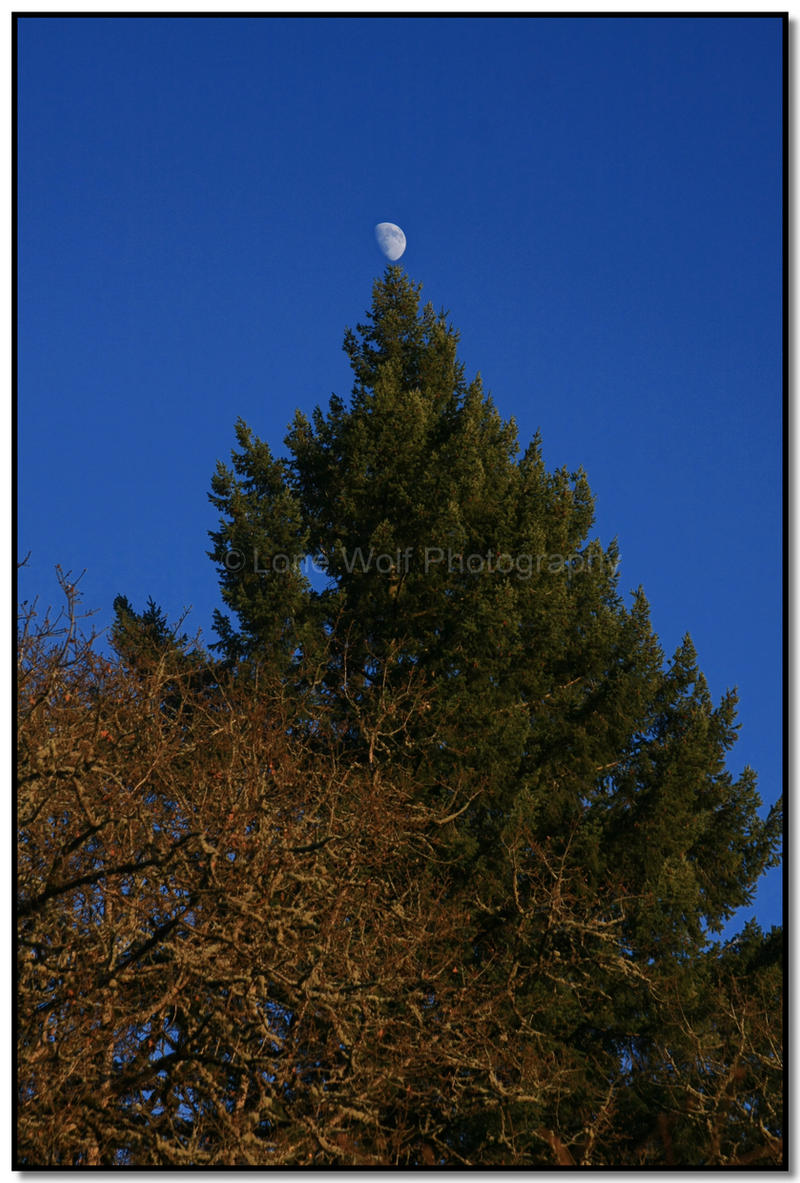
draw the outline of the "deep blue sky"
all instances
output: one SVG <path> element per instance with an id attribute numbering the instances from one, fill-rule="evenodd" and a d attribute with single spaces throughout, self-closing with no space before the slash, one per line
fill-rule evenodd
<path id="1" fill-rule="evenodd" d="M 643 585 L 668 656 L 688 629 L 715 697 L 731 684 L 740 687 L 742 735 L 728 766 L 754 765 L 767 802 L 780 792 L 781 70 L 781 26 L 778 18 L 103 19 L 21 19 L 19 26 L 19 295 L 20 547 L 31 555 L 21 594 L 57 601 L 53 564 L 87 572 L 81 587 L 99 628 L 111 623 L 113 596 L 123 591 L 139 608 L 150 594 L 173 618 L 192 605 L 186 628 L 211 640 L 210 620 L 219 595 L 206 532 L 217 523 L 206 496 L 216 460 L 228 459 L 239 414 L 279 452 L 292 413 L 351 390 L 342 332 L 363 317 L 383 262 L 372 236 L 376 221 L 396 221 L 409 238 L 402 264 L 460 331 L 468 375 L 479 369 L 502 414 L 516 418 L 523 447 L 540 427 L 548 466 L 585 467 L 597 502 L 596 533 L 621 542 L 621 589 Z M 773 871 L 758 894 L 757 916 L 767 926 L 780 916 L 779 876 Z"/>

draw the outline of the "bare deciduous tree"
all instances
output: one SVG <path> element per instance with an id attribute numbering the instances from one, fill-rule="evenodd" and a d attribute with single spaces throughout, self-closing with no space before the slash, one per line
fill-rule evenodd
<path id="1" fill-rule="evenodd" d="M 285 684 L 222 677 L 202 685 L 172 652 L 140 669 L 103 654 L 78 628 L 75 588 L 65 579 L 67 614 L 57 621 L 28 614 L 19 631 L 19 956 L 18 1165 L 585 1165 L 693 1162 L 764 1165 L 780 1162 L 779 1062 L 769 978 L 752 990 L 716 959 L 720 1005 L 713 1015 L 685 993 L 680 970 L 667 985 L 625 948 L 625 890 L 599 904 L 571 847 L 544 844 L 522 828 L 501 853 L 508 872 L 508 897 L 501 903 L 458 863 L 458 823 L 481 788 L 467 773 L 436 796 L 421 794 L 412 774 L 353 758 L 318 692 L 312 726 Z M 365 732 L 369 754 L 426 713 L 424 688 L 412 676 Z M 648 1031 L 623 1026 L 616 1007 L 624 995 L 624 1017 L 637 1012 Z"/>

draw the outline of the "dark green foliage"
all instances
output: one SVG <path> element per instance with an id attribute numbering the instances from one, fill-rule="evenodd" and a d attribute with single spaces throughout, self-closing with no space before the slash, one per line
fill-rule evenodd
<path id="1" fill-rule="evenodd" d="M 118 595 L 114 601 L 115 618 L 110 634 L 112 647 L 123 663 L 141 680 L 158 673 L 163 689 L 162 710 L 174 712 L 189 694 L 199 691 L 208 692 L 217 684 L 220 667 L 198 646 L 192 644 L 188 636 L 180 631 L 180 625 L 171 627 L 163 610 L 149 597 L 145 611 L 137 613 L 125 595 Z"/>
<path id="2" fill-rule="evenodd" d="M 150 597 L 144 612 L 136 613 L 126 596 L 118 595 L 114 601 L 115 620 L 110 634 L 115 650 L 131 664 L 140 666 L 158 659 L 162 652 L 172 644 L 175 638 L 168 624 L 166 615 Z"/>
<path id="3" fill-rule="evenodd" d="M 224 517 L 213 537 L 226 602 L 237 612 L 239 628 L 222 621 L 220 644 L 229 654 L 288 659 L 327 643 L 328 683 L 339 690 L 345 721 L 368 758 L 411 764 L 435 791 L 467 776 L 479 796 L 458 825 L 460 839 L 491 860 L 507 826 L 518 827 L 523 814 L 538 836 L 565 834 L 588 811 L 602 860 L 583 850 L 580 858 L 623 877 L 640 902 L 631 934 L 648 957 L 701 941 L 704 924 L 716 928 L 748 899 L 774 848 L 779 818 L 760 823 L 751 771 L 732 782 L 724 758 L 735 737 L 733 694 L 714 709 L 688 637 L 666 669 L 641 590 L 627 609 L 617 588 L 616 551 L 588 538 L 594 508 L 585 475 L 545 471 L 538 438 L 519 459 L 514 423 L 503 421 L 477 379 L 468 384 L 456 356 L 457 334 L 429 305 L 419 311 L 419 290 L 396 265 L 376 283 L 369 319 L 344 337 L 355 379 L 350 405 L 332 396 L 327 416 L 317 408 L 310 422 L 298 412 L 286 441 L 290 459 L 278 462 L 241 422 L 232 473 L 219 465 L 211 500 Z M 232 572 L 223 563 L 230 545 L 248 556 L 310 555 L 329 573 L 329 590 L 315 591 L 294 565 L 286 572 Z"/>
<path id="4" fill-rule="evenodd" d="M 667 1105 L 665 1033 L 670 1030 L 658 994 L 697 997 L 699 1012 L 712 1014 L 718 990 L 706 968 L 731 962 L 707 951 L 708 936 L 751 899 L 759 876 L 777 861 L 780 807 L 761 820 L 753 770 L 732 777 L 724 763 L 736 736 L 734 693 L 714 706 L 688 636 L 669 662 L 660 649 L 641 589 L 627 605 L 617 585 L 617 551 L 590 538 L 594 505 L 584 472 L 545 471 L 538 438 L 520 455 L 513 421 L 504 422 L 478 378 L 468 383 L 457 357 L 457 335 L 397 266 L 376 282 L 368 320 L 344 337 L 355 380 L 349 404 L 333 395 L 327 410 L 296 416 L 286 440 L 288 459 L 279 460 L 240 422 L 232 471 L 218 466 L 211 501 L 223 516 L 212 538 L 225 600 L 238 620 L 219 619 L 220 647 L 230 660 L 281 669 L 290 682 L 301 665 L 321 671 L 311 689 L 339 719 L 338 735 L 356 763 L 412 777 L 418 799 L 452 816 L 442 831 L 450 891 L 470 904 L 459 962 L 479 968 L 499 991 L 512 965 L 527 973 L 530 1011 L 543 1014 L 553 1052 L 571 1065 L 576 1092 L 558 1108 L 563 1130 L 585 1110 L 583 1092 L 602 1078 L 631 1082 L 627 1116 L 632 1132 Z M 547 856 L 569 887 L 569 923 L 561 929 L 521 908 Z M 328 587 L 318 591 L 295 564 L 278 571 L 275 555 L 308 556 L 327 572 Z M 482 1145 L 488 1118 L 454 1116 L 452 1137 Z M 545 958 L 573 967 L 555 990 L 536 969 Z M 247 556 L 248 568 L 234 572 L 224 558 L 231 546 Z M 616 962 L 603 944 L 602 924 L 613 926 Z M 271 558 L 259 574 L 249 560 L 255 553 Z M 568 984 L 591 976 L 588 992 Z M 670 1134 L 670 1155 L 679 1153 L 677 1135 Z"/>
<path id="5" fill-rule="evenodd" d="M 301 633 L 308 584 L 296 566 L 296 558 L 306 553 L 308 531 L 303 522 L 301 509 L 286 482 L 286 464 L 273 459 L 268 446 L 254 437 L 241 419 L 235 429 L 241 452 L 234 453 L 232 472 L 220 463 L 212 482 L 211 502 L 231 519 L 211 535 L 214 546 L 211 555 L 219 565 L 223 600 L 240 617 L 241 633 L 233 634 L 227 618 L 218 613 L 215 620 L 223 649 L 230 659 L 254 654 L 262 663 L 290 656 Z"/>

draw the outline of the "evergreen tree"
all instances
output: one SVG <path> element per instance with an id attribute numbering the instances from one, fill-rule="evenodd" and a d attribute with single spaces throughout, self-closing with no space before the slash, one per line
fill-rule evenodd
<path id="1" fill-rule="evenodd" d="M 229 661 L 276 670 L 293 686 L 336 713 L 338 738 L 354 762 L 372 769 L 375 787 L 397 776 L 409 777 L 419 805 L 438 810 L 445 891 L 465 909 L 459 962 L 497 992 L 516 975 L 517 999 L 506 1015 L 507 1033 L 525 1034 L 520 1009 L 538 1016 L 553 1055 L 565 1056 L 576 1090 L 557 1104 L 561 1129 L 578 1128 L 586 1094 L 613 1080 L 628 1082 L 630 1139 L 666 1101 L 665 1016 L 658 997 L 685 992 L 712 1009 L 716 989 L 706 971 L 709 939 L 753 894 L 757 879 L 775 861 L 781 819 L 777 805 L 763 821 L 752 769 L 732 778 L 724 762 L 736 736 L 734 692 L 713 704 L 688 635 L 668 662 L 657 641 L 641 589 L 627 606 L 618 588 L 616 546 L 604 549 L 590 536 L 594 505 L 584 472 L 546 471 L 537 437 L 520 456 L 513 421 L 504 422 L 478 378 L 468 383 L 457 357 L 458 334 L 430 305 L 420 308 L 419 290 L 397 266 L 375 283 L 368 319 L 346 334 L 344 343 L 355 377 L 350 402 L 332 396 L 327 413 L 297 414 L 287 438 L 288 459 L 280 460 L 240 422 L 232 469 L 219 464 L 210 496 L 222 519 L 212 538 L 225 601 L 238 620 L 218 617 L 219 647 Z M 450 1137 L 463 1148 L 499 1138 L 498 1116 L 454 1114 Z M 548 876 L 564 887 L 565 913 L 533 907 Z M 326 589 L 316 590 L 294 559 L 309 555 L 329 575 Z M 550 1130 L 558 1126 L 552 1112 L 541 1117 Z M 565 967 L 553 978 L 542 965 Z"/>
<path id="2" fill-rule="evenodd" d="M 116 651 L 133 667 L 146 667 L 157 661 L 167 649 L 185 644 L 185 636 L 178 636 L 176 630 L 170 628 L 165 613 L 150 596 L 145 609 L 142 613 L 137 613 L 126 596 L 119 594 L 113 602 L 115 617 L 111 630 L 111 641 Z"/>
<path id="3" fill-rule="evenodd" d="M 113 603 L 115 618 L 110 631 L 110 641 L 115 653 L 136 678 L 143 681 L 157 674 L 162 693 L 161 711 L 173 713 L 185 704 L 188 693 L 198 691 L 210 693 L 218 682 L 220 666 L 197 645 L 193 645 L 186 633 L 180 631 L 182 621 L 171 627 L 163 609 L 150 596 L 143 612 L 136 612 L 127 597 L 121 594 L 116 596 Z"/>

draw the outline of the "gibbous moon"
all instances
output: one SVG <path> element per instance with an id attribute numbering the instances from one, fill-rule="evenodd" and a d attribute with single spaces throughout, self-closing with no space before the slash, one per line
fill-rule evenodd
<path id="1" fill-rule="evenodd" d="M 380 249 L 385 256 L 391 261 L 395 261 L 401 257 L 406 248 L 406 237 L 402 229 L 395 224 L 388 222 L 380 222 L 375 227 L 375 236 Z"/>

